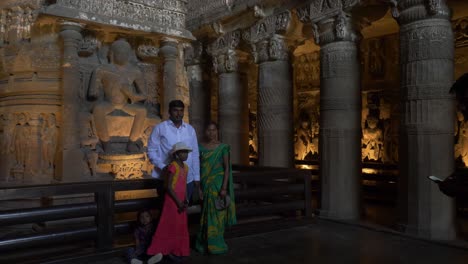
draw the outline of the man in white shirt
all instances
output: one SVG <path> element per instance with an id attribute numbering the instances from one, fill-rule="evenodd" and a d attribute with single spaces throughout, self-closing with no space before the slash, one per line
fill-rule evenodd
<path id="1" fill-rule="evenodd" d="M 163 179 L 161 179 L 162 171 L 170 161 L 170 151 L 175 143 L 179 142 L 183 142 L 192 149 L 186 162 L 189 168 L 187 179 L 187 200 L 190 200 L 195 188 L 201 196 L 201 191 L 199 183 L 200 179 L 199 152 L 196 133 L 193 127 L 183 121 L 184 111 L 185 106 L 181 100 L 174 100 L 169 103 L 169 120 L 164 121 L 154 127 L 148 142 L 148 156 L 150 161 L 154 166 L 152 173 L 152 177 L 158 179 L 157 189 L 159 197 L 163 198 L 164 186 Z M 162 198 L 158 200 L 162 202 Z"/>

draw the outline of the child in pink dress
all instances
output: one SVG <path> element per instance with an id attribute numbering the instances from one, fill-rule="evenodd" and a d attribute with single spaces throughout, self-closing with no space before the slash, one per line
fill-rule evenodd
<path id="1" fill-rule="evenodd" d="M 148 255 L 153 255 L 148 261 L 149 264 L 157 263 L 162 260 L 162 255 L 172 255 L 180 257 L 190 256 L 188 224 L 187 223 L 186 183 L 186 179 L 188 171 L 188 167 L 184 162 L 187 158 L 191 148 L 180 142 L 175 144 L 170 152 L 173 160 L 166 168 L 164 174 L 166 188 L 167 190 L 165 195 L 163 208 L 161 214 L 160 221 L 147 252 Z"/>

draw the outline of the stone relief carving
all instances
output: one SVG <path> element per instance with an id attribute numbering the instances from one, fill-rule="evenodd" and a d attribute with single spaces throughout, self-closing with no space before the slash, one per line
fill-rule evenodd
<path id="1" fill-rule="evenodd" d="M 258 158 L 258 139 L 257 120 L 257 115 L 256 113 L 249 110 L 249 157 L 252 158 Z"/>
<path id="2" fill-rule="evenodd" d="M 126 162 L 124 163 L 116 164 L 112 164 L 112 173 L 115 174 L 115 178 L 119 180 L 139 179 L 143 177 L 143 171 L 142 173 L 143 166 L 143 162 Z"/>
<path id="3" fill-rule="evenodd" d="M 226 54 L 222 54 L 213 57 L 213 67 L 216 73 L 225 73 L 237 71 L 238 67 L 238 59 L 235 51 L 231 50 L 229 50 Z"/>
<path id="4" fill-rule="evenodd" d="M 152 45 L 140 45 L 137 50 L 137 56 L 142 59 L 152 59 L 157 58 L 159 51 L 160 50 L 156 47 Z"/>
<path id="5" fill-rule="evenodd" d="M 42 166 L 43 170 L 53 170 L 55 167 L 55 160 L 56 160 L 55 156 L 58 144 L 58 127 L 56 117 L 54 113 L 50 113 L 48 114 L 44 114 L 42 115 L 41 140 Z"/>
<path id="6" fill-rule="evenodd" d="M 16 5 L 18 6 L 13 6 L 0 10 L 0 46 L 7 44 L 12 44 L 21 41 L 29 41 L 31 38 L 31 29 L 36 19 L 38 14 L 38 10 L 33 8 L 28 5 Z"/>
<path id="7" fill-rule="evenodd" d="M 188 0 L 188 5 L 187 20 L 191 21 L 190 20 L 198 18 L 203 15 L 205 15 L 216 10 L 223 9 L 227 10 L 231 10 L 232 7 L 236 0 L 191 0 L 189 2 Z"/>
<path id="8" fill-rule="evenodd" d="M 146 99 L 146 95 L 142 93 L 146 90 L 144 77 L 140 69 L 134 65 L 130 64 L 131 47 L 129 43 L 123 40 L 116 40 L 111 47 L 111 64 L 101 66 L 96 69 L 93 75 L 88 93 L 90 97 L 98 99 L 93 109 L 93 116 L 95 120 L 97 134 L 105 152 L 111 152 L 110 138 L 106 121 L 106 116 L 116 110 L 121 110 L 135 117 L 133 123 L 128 143 L 126 149 L 129 152 L 136 152 L 140 151 L 137 141 L 141 136 L 143 131 L 146 114 L 146 108 L 142 105 L 136 103 Z"/>
<path id="9" fill-rule="evenodd" d="M 370 75 L 374 79 L 381 79 L 385 77 L 385 62 L 386 58 L 385 53 L 385 42 L 383 38 L 379 38 L 375 39 L 369 40 L 368 45 L 368 53 L 365 55 L 368 56 L 368 67 Z"/>
<path id="10" fill-rule="evenodd" d="M 291 20 L 291 15 L 290 11 L 286 11 L 276 15 L 267 17 L 259 21 L 254 25 L 247 30 L 243 31 L 242 35 L 243 39 L 252 44 L 257 43 L 270 38 L 276 34 L 280 34 L 285 33 L 289 29 Z"/>
<path id="11" fill-rule="evenodd" d="M 239 44 L 241 35 L 240 31 L 232 31 L 234 32 L 229 32 L 224 35 L 220 37 L 214 42 L 208 46 L 207 52 L 212 56 L 213 68 L 216 73 L 224 73 L 237 71 L 238 65 L 238 59 L 236 51 L 235 51 Z"/>
<path id="12" fill-rule="evenodd" d="M 320 0 L 318 1 L 312 1 L 305 6 L 301 7 L 297 9 L 297 13 L 300 20 L 305 23 L 309 23 L 311 22 L 314 24 L 324 19 L 336 16 L 343 12 L 345 10 L 347 10 L 356 5 L 360 3 L 360 0 Z"/>
<path id="13" fill-rule="evenodd" d="M 394 164 L 398 162 L 398 119 L 396 123 L 392 117 L 395 103 L 390 101 L 381 92 L 372 91 L 363 93 L 362 116 L 361 124 L 362 128 L 362 160 L 365 162 L 378 162 Z"/>
<path id="14" fill-rule="evenodd" d="M 296 160 L 317 160 L 319 151 L 319 127 L 320 105 L 319 101 L 320 96 L 317 87 L 310 88 L 306 91 L 302 91 L 298 93 L 298 107 L 299 117 L 297 121 L 294 140 L 295 156 Z"/>
<path id="15" fill-rule="evenodd" d="M 468 18 L 464 18 L 460 19 L 453 22 L 453 26 L 455 42 L 455 47 L 459 48 L 460 47 L 468 46 Z"/>
<path id="16" fill-rule="evenodd" d="M 294 71 L 294 78 L 297 90 L 309 90 L 319 86 L 320 78 L 320 62 L 319 51 L 316 52 L 303 54 L 295 58 L 294 65 L 293 63 Z"/>
<path id="17" fill-rule="evenodd" d="M 455 131 L 456 142 L 454 150 L 455 150 L 455 159 L 459 159 L 465 168 L 466 167 L 468 166 L 468 123 L 465 119 L 464 115 L 459 111 L 457 111 L 457 117 Z"/>
<path id="18" fill-rule="evenodd" d="M 370 161 L 378 161 L 382 159 L 383 153 L 383 135 L 382 131 L 378 126 L 379 122 L 378 118 L 370 114 L 368 114 L 366 121 L 367 126 L 364 128 L 363 133 L 362 146 L 363 144 L 362 155 L 362 160 L 368 159 Z"/>
<path id="19" fill-rule="evenodd" d="M 105 1 L 97 0 L 57 0 L 56 3 L 49 8 L 49 12 L 53 13 L 55 9 L 65 8 L 69 9 L 76 10 L 90 14 L 95 14 L 95 16 L 100 18 L 105 17 L 110 18 L 109 23 L 120 24 L 117 20 L 138 22 L 139 26 L 138 29 L 151 27 L 154 25 L 163 28 L 184 29 L 187 10 L 187 1 L 181 0 L 169 0 L 153 1 L 133 0 L 129 1 L 109 0 Z M 93 20 L 86 15 L 81 15 L 80 19 L 89 20 Z M 132 27 L 134 23 L 122 23 L 128 27 Z"/>
<path id="20" fill-rule="evenodd" d="M 29 118 L 27 113 L 19 113 L 16 117 L 16 125 L 14 129 L 13 138 L 13 150 L 15 154 L 16 163 L 15 168 L 20 170 L 24 170 L 27 162 L 29 150 L 28 149 L 29 144 L 28 143 L 29 139 L 31 136 L 31 127 L 28 122 L 29 122 Z"/>
<path id="21" fill-rule="evenodd" d="M 187 45 L 184 50 L 184 56 L 185 64 L 186 66 L 200 64 L 202 59 L 203 51 L 203 44 L 200 42 L 196 41 Z"/>

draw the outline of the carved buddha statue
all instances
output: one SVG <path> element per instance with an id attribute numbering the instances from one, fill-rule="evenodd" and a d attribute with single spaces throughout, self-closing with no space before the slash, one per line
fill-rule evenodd
<path id="1" fill-rule="evenodd" d="M 137 66 L 130 62 L 132 51 L 130 44 L 124 40 L 117 40 L 111 45 L 110 52 L 111 63 L 99 66 L 94 72 L 88 93 L 89 97 L 97 99 L 97 102 L 93 108 L 93 116 L 95 123 L 97 135 L 102 145 L 104 152 L 110 152 L 110 138 L 106 121 L 106 116 L 116 110 L 120 110 L 134 117 L 126 149 L 127 151 L 132 153 L 141 151 L 137 142 L 142 135 L 147 113 L 146 108 L 141 104 L 136 103 L 146 99 L 145 90 L 145 82 L 142 72 Z"/>

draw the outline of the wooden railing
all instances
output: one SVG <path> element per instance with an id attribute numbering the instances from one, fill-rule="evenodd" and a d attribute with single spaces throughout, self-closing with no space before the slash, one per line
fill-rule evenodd
<path id="1" fill-rule="evenodd" d="M 47 229 L 43 232 L 9 236 L 0 236 L 0 264 L 7 260 L 14 252 L 24 249 L 31 250 L 46 245 L 58 244 L 62 245 L 71 244 L 78 241 L 95 241 L 94 245 L 96 252 L 104 252 L 112 249 L 115 235 L 130 232 L 130 222 L 116 223 L 115 215 L 119 213 L 132 212 L 151 207 L 155 204 L 154 198 L 126 200 L 115 200 L 115 192 L 122 191 L 155 189 L 155 181 L 151 179 L 116 181 L 106 181 L 79 183 L 70 183 L 46 185 L 0 188 L 0 203 L 11 200 L 30 199 L 67 195 L 89 194 L 95 200 L 90 202 L 21 209 L 0 210 L 0 228 L 16 225 L 88 217 L 94 218 L 94 224 L 72 228 L 68 227 L 49 230 Z M 278 214 L 297 211 L 301 211 L 305 217 L 312 216 L 310 172 L 294 169 L 260 168 L 234 166 L 234 181 L 240 188 L 235 190 L 236 200 L 238 204 L 238 217 Z M 197 213 L 192 209 L 191 213 Z"/>

